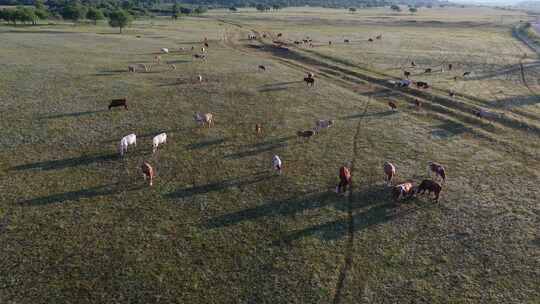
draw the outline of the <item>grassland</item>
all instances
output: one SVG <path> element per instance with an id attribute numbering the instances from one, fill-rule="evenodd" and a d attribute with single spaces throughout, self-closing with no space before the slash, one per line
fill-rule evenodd
<path id="1" fill-rule="evenodd" d="M 121 36 L 108 27 L 74 26 L 65 24 L 31 27 L 0 27 L 0 104 L 3 114 L 0 123 L 0 303 L 529 303 L 540 302 L 539 265 L 539 115 L 536 55 L 511 36 L 511 28 L 524 14 L 471 9 L 458 11 L 438 10 L 398 15 L 381 10 L 365 10 L 353 15 L 341 11 L 303 8 L 265 14 L 248 11 L 233 14 L 217 10 L 202 18 L 186 18 L 175 23 L 165 19 L 137 22 Z M 427 161 L 439 161 L 450 170 L 440 205 L 419 197 L 400 205 L 392 204 L 380 170 L 387 159 L 397 164 L 399 179 L 424 179 Z M 434 84 L 432 91 L 397 90 L 387 85 L 412 58 L 423 67 L 454 61 L 457 73 L 473 70 L 473 78 L 454 81 L 449 72 L 414 76 Z M 162 58 L 178 67 L 155 66 L 150 73 L 127 73 L 127 64 L 150 62 L 161 46 L 176 50 Z M 354 185 L 349 197 L 333 194 L 338 169 L 345 162 L 352 162 Z M 308 141 L 296 139 L 295 131 L 312 127 L 315 119 L 334 118 L 337 125 Z M 272 39 L 280 31 L 287 42 L 308 35 L 315 39 L 315 48 L 289 46 L 289 52 L 273 47 Z M 138 145 L 121 160 L 116 154 L 116 144 L 124 134 L 137 133 Z M 194 111 L 212 111 L 216 117 L 215 128 L 199 129 L 191 119 Z M 157 180 L 151 189 L 143 181 L 138 167 L 146 159 L 157 168 Z M 491 122 L 478 120 L 469 111 L 479 107 L 506 113 L 501 119 Z M 200 47 L 203 36 L 210 39 L 208 63 L 193 60 L 190 46 Z M 170 140 L 156 155 L 151 155 L 151 137 L 165 130 Z M 106 110 L 109 99 L 128 96 L 131 110 Z M 271 155 L 281 155 L 285 173 L 279 177 L 269 170 Z M 309 89 L 300 81 L 307 70 L 316 72 L 317 86 Z M 246 41 L 248 32 L 267 33 L 268 39 Z M 526 65 L 525 81 L 513 67 L 521 61 Z M 412 97 L 425 102 L 422 111 L 411 109 Z M 389 99 L 398 102 L 399 112 L 390 112 L 385 104 Z M 383 40 L 370 45 L 364 39 L 383 32 Z M 262 122 L 264 136 L 254 136 L 253 124 Z M 446 90 L 456 89 L 458 97 L 449 100 Z M 353 39 L 350 45 L 336 43 L 346 37 Z M 265 73 L 256 69 L 261 63 L 269 67 Z M 198 74 L 203 75 L 203 84 L 193 81 Z M 337 42 L 331 47 L 323 46 L 329 39 Z"/>

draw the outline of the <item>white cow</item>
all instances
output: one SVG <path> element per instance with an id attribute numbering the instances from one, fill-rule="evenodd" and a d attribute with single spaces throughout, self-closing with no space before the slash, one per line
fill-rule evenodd
<path id="1" fill-rule="evenodd" d="M 274 170 L 276 170 L 280 175 L 282 172 L 282 162 L 279 156 L 278 155 L 274 155 L 272 159 L 272 166 Z"/>
<path id="2" fill-rule="evenodd" d="M 199 124 L 205 126 L 203 125 L 207 124 L 209 128 L 214 122 L 212 113 L 209 113 L 201 114 L 197 112 L 194 117 L 195 121 Z"/>
<path id="3" fill-rule="evenodd" d="M 160 144 L 162 144 L 166 143 L 167 137 L 166 133 L 162 133 L 157 135 L 153 138 L 153 148 L 152 153 L 156 153 L 155 152 Z"/>
<path id="4" fill-rule="evenodd" d="M 165 54 L 168 54 L 169 53 L 169 49 L 167 48 L 161 48 L 161 52 Z"/>
<path id="5" fill-rule="evenodd" d="M 123 156 L 126 151 L 127 153 L 128 146 L 131 145 L 135 145 L 136 147 L 136 135 L 134 134 L 130 134 L 128 135 L 123 137 L 120 142 L 119 145 L 119 150 L 120 156 Z"/>

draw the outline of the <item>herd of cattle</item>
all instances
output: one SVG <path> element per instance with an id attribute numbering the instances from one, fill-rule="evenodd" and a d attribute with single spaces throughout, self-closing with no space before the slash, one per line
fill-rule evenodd
<path id="1" fill-rule="evenodd" d="M 435 201 L 438 201 L 442 187 L 438 181 L 430 179 L 425 179 L 419 185 L 414 181 L 408 180 L 391 187 L 391 193 L 393 198 L 397 201 L 409 198 L 426 192 L 435 194 Z M 322 130 L 329 128 L 335 124 L 334 120 L 317 120 L 314 128 L 297 132 L 297 137 L 308 139 L 317 134 Z M 342 166 L 339 171 L 339 183 L 336 189 L 336 193 L 346 193 L 352 182 L 351 171 L 347 166 Z M 136 146 L 137 140 L 136 134 L 130 134 L 123 137 L 119 142 L 118 149 L 120 156 L 123 157 L 128 150 L 128 147 L 132 145 Z M 210 127 L 214 125 L 214 116 L 211 112 L 202 114 L 197 112 L 194 116 L 194 120 L 198 125 Z M 152 186 L 155 175 L 155 170 L 147 161 L 143 161 L 141 168 L 144 179 L 149 179 L 149 185 Z M 396 166 L 386 161 L 383 166 L 386 182 L 391 185 L 396 176 Z M 445 170 L 443 166 L 437 163 L 430 163 L 428 166 L 428 174 L 434 173 L 444 182 L 446 178 Z M 152 144 L 152 154 L 156 152 L 159 146 L 167 142 L 167 133 L 161 133 L 153 137 Z M 109 110 L 115 107 L 122 107 L 128 110 L 128 104 L 127 97 L 123 98 L 113 99 L 108 106 Z M 271 162 L 274 170 L 281 175 L 283 168 L 283 162 L 279 155 L 273 155 Z M 315 81 L 314 74 L 310 72 L 304 80 L 308 86 L 313 86 Z M 195 54 L 199 57 L 206 56 L 208 45 L 207 39 L 205 37 L 204 45 L 201 49 L 201 53 Z M 407 86 L 411 83 L 408 79 L 410 73 L 406 71 L 404 75 L 408 78 L 400 81 L 398 85 L 403 86 Z M 255 124 L 255 131 L 256 135 L 262 135 L 262 128 L 260 124 Z M 129 72 L 137 72 L 137 66 L 131 65 L 127 67 Z M 161 64 L 161 56 L 157 55 L 154 58 L 154 63 Z M 169 49 L 161 48 L 161 54 L 169 54 Z M 151 66 L 141 64 L 145 71 L 150 71 Z M 424 86 L 429 87 L 426 83 L 416 82 L 415 84 L 420 87 Z M 390 107 L 395 110 L 397 106 L 393 102 L 389 102 Z M 256 39 L 256 35 L 250 34 L 248 40 Z M 265 71 L 266 67 L 263 65 L 259 65 L 259 70 Z M 303 43 L 311 43 L 309 36 Z M 202 82 L 202 76 L 198 75 L 198 80 Z M 381 34 L 375 39 L 382 39 Z M 173 64 L 170 69 L 176 69 Z M 452 69 L 451 64 L 448 69 Z M 282 33 L 277 36 L 281 37 Z M 418 100 L 416 105 L 419 106 Z"/>

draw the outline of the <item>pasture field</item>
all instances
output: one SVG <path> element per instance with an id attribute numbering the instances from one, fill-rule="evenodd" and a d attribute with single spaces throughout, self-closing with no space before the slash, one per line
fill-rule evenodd
<path id="1" fill-rule="evenodd" d="M 383 10 L 361 10 L 355 14 L 330 9 L 296 8 L 270 13 L 213 11 L 201 18 L 139 20 L 122 35 L 104 25 L 94 26 L 53 25 L 26 27 L 0 26 L 0 194 L 0 303 L 540 303 L 540 247 L 539 224 L 540 116 L 537 55 L 512 36 L 512 26 L 528 16 L 517 12 L 454 8 L 399 15 Z M 434 160 L 447 166 L 448 176 L 439 205 L 422 196 L 395 205 L 383 180 L 382 165 L 386 160 L 397 165 L 399 180 L 427 178 L 426 163 Z M 396 89 L 387 82 L 398 78 L 410 59 L 422 67 L 435 67 L 451 61 L 456 65 L 455 75 L 471 69 L 473 76 L 455 81 L 449 71 L 424 75 L 413 69 L 413 78 L 434 84 L 430 90 Z M 339 166 L 346 162 L 352 164 L 353 186 L 348 197 L 334 194 Z M 173 72 L 166 64 L 154 65 L 150 72 L 127 73 L 128 64 L 150 63 L 162 46 L 173 51 L 161 60 L 177 66 Z M 335 119 L 335 125 L 308 140 L 297 138 L 295 132 L 312 128 L 316 119 Z M 128 133 L 137 133 L 138 141 L 123 159 L 117 156 L 117 142 Z M 316 47 L 289 45 L 287 51 L 272 44 L 280 31 L 285 43 L 310 35 Z M 216 125 L 210 129 L 197 127 L 192 118 L 195 111 L 215 113 Z M 139 167 L 143 160 L 150 162 L 158 172 L 153 188 L 144 183 Z M 209 37 L 208 62 L 194 60 L 190 47 L 200 48 L 203 37 Z M 492 121 L 481 120 L 470 113 L 478 107 L 505 114 Z M 167 131 L 169 141 L 152 156 L 151 137 Z M 129 110 L 106 110 L 110 99 L 128 97 Z M 270 159 L 276 153 L 285 161 L 282 176 L 270 171 Z M 308 71 L 315 72 L 316 84 L 311 89 L 301 81 Z M 384 38 L 371 44 L 364 40 L 381 32 Z M 262 123 L 263 135 L 254 135 L 254 124 Z M 420 110 L 411 107 L 415 97 L 424 103 Z M 397 102 L 399 111 L 388 110 L 388 100 Z M 257 33 L 260 39 L 247 41 L 247 33 Z M 448 89 L 459 93 L 454 99 L 447 96 Z M 337 43 L 350 36 L 351 44 Z"/>

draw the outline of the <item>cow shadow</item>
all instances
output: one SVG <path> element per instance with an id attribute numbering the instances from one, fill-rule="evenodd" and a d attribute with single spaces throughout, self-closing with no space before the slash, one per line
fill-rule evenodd
<path id="1" fill-rule="evenodd" d="M 224 138 L 217 138 L 219 139 L 214 139 L 202 141 L 200 142 L 194 143 L 187 145 L 187 149 L 192 150 L 202 149 L 205 148 L 216 145 L 219 145 L 225 142 L 227 140 Z"/>
<path id="2" fill-rule="evenodd" d="M 50 195 L 42 197 L 35 198 L 19 202 L 20 205 L 31 206 L 45 205 L 50 204 L 63 203 L 69 201 L 79 201 L 82 199 L 86 199 L 100 196 L 104 196 L 111 195 L 126 191 L 133 191 L 141 189 L 146 186 L 143 185 L 126 187 L 122 187 L 118 185 L 103 185 L 86 189 L 55 194 Z"/>
<path id="3" fill-rule="evenodd" d="M 39 162 L 21 165 L 10 168 L 10 170 L 20 171 L 27 170 L 43 170 L 47 171 L 52 170 L 59 170 L 73 167 L 84 166 L 99 162 L 103 162 L 117 160 L 119 157 L 119 155 L 115 153 L 113 154 L 102 155 L 94 156 L 85 156 L 79 157 L 69 158 L 58 160 L 54 160 Z"/>
<path id="4" fill-rule="evenodd" d="M 107 110 L 102 110 L 88 111 L 80 112 L 64 113 L 51 115 L 43 116 L 42 116 L 37 119 L 55 119 L 67 117 L 78 117 L 91 115 L 101 113 L 109 111 Z"/>
<path id="5" fill-rule="evenodd" d="M 289 89 L 290 85 L 295 84 L 301 83 L 304 81 L 291 81 L 287 82 L 282 82 L 271 84 L 261 86 L 256 89 L 260 92 L 269 92 L 276 91 L 285 90 Z"/>
<path id="6" fill-rule="evenodd" d="M 445 122 L 445 123 L 438 125 L 434 126 L 432 132 L 431 130 L 431 134 L 433 137 L 440 138 L 448 138 L 464 134 L 465 133 L 472 133 L 473 129 L 462 124 L 457 122 Z"/>
<path id="7" fill-rule="evenodd" d="M 252 149 L 235 153 L 229 154 L 224 156 L 224 159 L 239 159 L 251 156 L 254 156 L 258 154 L 270 151 L 281 148 L 284 148 L 288 146 L 288 143 L 284 142 L 280 142 L 282 143 L 278 143 L 261 146 L 256 148 L 257 149 Z"/>
<path id="8" fill-rule="evenodd" d="M 204 185 L 187 187 L 179 189 L 175 191 L 165 194 L 165 197 L 170 199 L 181 198 L 187 198 L 198 195 L 224 190 L 230 188 L 240 188 L 241 192 L 243 187 L 270 179 L 276 176 L 272 175 L 266 172 L 260 172 L 248 177 L 241 177 L 209 183 Z"/>
<path id="9" fill-rule="evenodd" d="M 385 111 L 368 113 L 359 113 L 345 116 L 338 118 L 341 119 L 345 120 L 360 119 L 366 117 L 381 117 L 390 116 L 398 113 L 397 111 L 389 110 Z"/>

